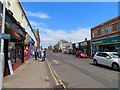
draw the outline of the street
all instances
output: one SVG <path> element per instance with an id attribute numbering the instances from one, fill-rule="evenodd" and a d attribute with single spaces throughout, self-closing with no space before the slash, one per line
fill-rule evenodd
<path id="1" fill-rule="evenodd" d="M 102 65 L 98 65 L 98 66 L 93 65 L 92 60 L 92 59 L 81 58 L 77 58 L 73 55 L 60 53 L 47 52 L 47 57 L 50 62 L 58 75 L 60 77 L 67 83 L 67 87 L 70 88 L 118 88 L 118 73 L 120 72 L 116 71 L 115 71 L 108 67 Z"/>

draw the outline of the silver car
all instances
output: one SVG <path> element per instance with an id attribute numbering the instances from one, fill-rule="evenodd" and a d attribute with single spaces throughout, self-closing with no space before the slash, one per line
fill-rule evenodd
<path id="1" fill-rule="evenodd" d="M 120 55 L 116 52 L 98 52 L 94 55 L 93 60 L 93 62 L 95 65 L 100 64 L 105 65 L 111 67 L 115 70 L 119 70 L 120 68 Z"/>

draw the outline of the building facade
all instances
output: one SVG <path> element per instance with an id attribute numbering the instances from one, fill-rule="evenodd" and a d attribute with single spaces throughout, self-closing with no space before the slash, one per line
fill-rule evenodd
<path id="1" fill-rule="evenodd" d="M 4 75 L 8 75 L 9 74 L 8 65 L 8 61 L 9 59 L 12 63 L 12 67 L 14 71 L 15 70 L 23 63 L 28 59 L 31 57 L 32 59 L 32 53 L 34 49 L 34 45 L 37 45 L 36 39 L 33 33 L 32 28 L 22 7 L 21 3 L 17 0 L 14 2 L 9 1 L 11 0 L 6 0 L 6 5 L 5 22 L 5 34 L 10 34 L 10 40 L 4 40 L 4 48 L 5 60 L 4 60 L 5 62 Z M 0 0 L 1 5 L 3 5 L 3 0 Z M 1 22 L 1 17 L 0 20 Z"/>
<path id="2" fill-rule="evenodd" d="M 65 51 L 66 47 L 70 46 L 71 47 L 72 47 L 72 43 L 65 40 L 61 40 L 57 43 L 59 44 L 59 48 L 57 48 L 63 52 Z"/>
<path id="3" fill-rule="evenodd" d="M 34 35 L 36 39 L 36 44 L 35 48 L 39 50 L 41 50 L 39 49 L 43 47 L 41 46 L 40 45 L 40 33 L 38 29 L 36 30 L 32 30 Z"/>
<path id="4" fill-rule="evenodd" d="M 81 42 L 75 43 L 72 44 L 74 54 L 73 52 L 74 55 L 76 51 L 79 50 L 85 53 L 89 56 L 91 56 L 91 45 L 90 40 L 86 40 Z"/>
<path id="5" fill-rule="evenodd" d="M 111 51 L 109 52 L 114 51 L 120 51 L 120 16 L 116 17 L 110 20 L 95 27 L 91 28 L 91 38 L 92 50 L 93 52 L 102 51 Z"/>

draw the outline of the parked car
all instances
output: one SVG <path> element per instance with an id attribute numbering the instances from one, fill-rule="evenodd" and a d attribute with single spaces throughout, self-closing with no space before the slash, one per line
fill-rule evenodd
<path id="1" fill-rule="evenodd" d="M 69 54 L 69 50 L 65 49 L 64 52 L 64 54 Z"/>
<path id="2" fill-rule="evenodd" d="M 120 55 L 116 52 L 98 52 L 94 55 L 93 60 L 93 62 L 95 65 L 100 64 L 105 65 L 111 67 L 115 70 L 119 70 L 120 68 Z"/>
<path id="3" fill-rule="evenodd" d="M 87 58 L 87 54 L 82 52 L 83 51 L 76 51 L 75 55 L 76 57 Z"/>

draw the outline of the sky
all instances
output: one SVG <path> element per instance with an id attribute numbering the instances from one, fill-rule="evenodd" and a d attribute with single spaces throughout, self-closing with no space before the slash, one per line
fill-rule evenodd
<path id="1" fill-rule="evenodd" d="M 39 29 L 40 33 L 41 44 L 43 47 L 47 47 L 49 45 L 54 45 L 61 39 L 68 40 L 66 41 L 79 42 L 84 41 L 86 37 L 89 40 L 91 37 L 91 33 L 90 29 L 115 17 L 118 16 L 118 3 L 116 2 L 22 2 L 22 5 L 30 22 L 33 29 Z"/>

